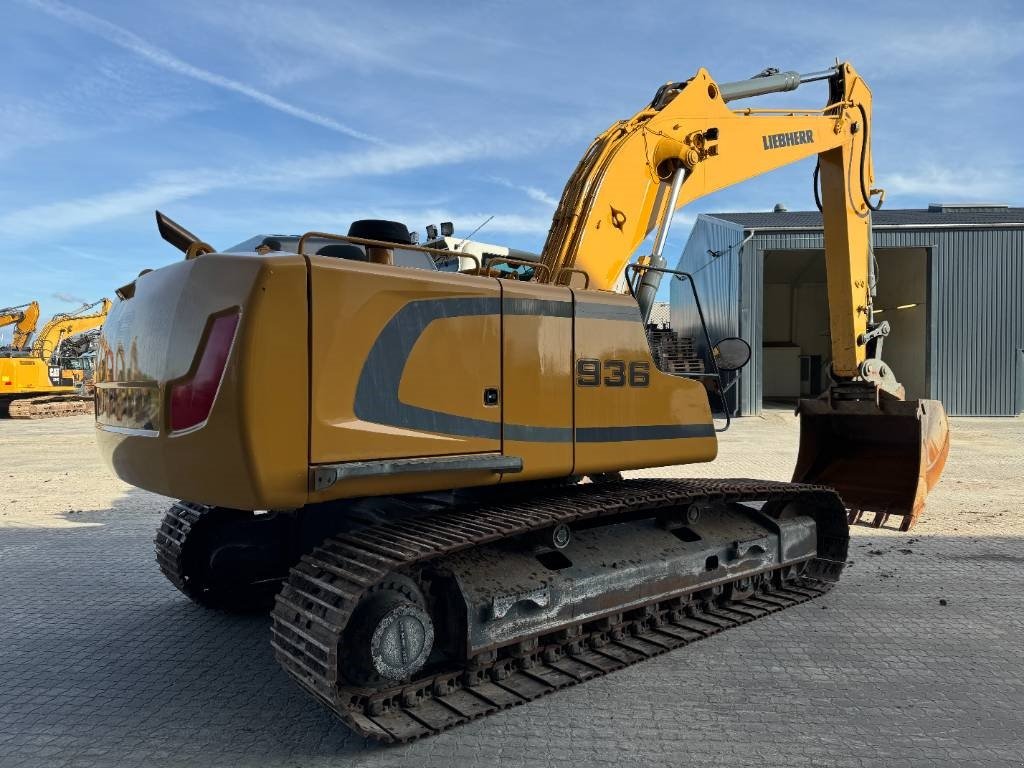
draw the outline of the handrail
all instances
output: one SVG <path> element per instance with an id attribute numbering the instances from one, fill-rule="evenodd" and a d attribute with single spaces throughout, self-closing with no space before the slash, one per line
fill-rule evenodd
<path id="1" fill-rule="evenodd" d="M 713 372 L 709 374 L 694 374 L 693 378 L 715 378 L 718 383 L 718 392 L 722 399 L 723 410 L 726 421 L 725 426 L 719 430 L 716 426 L 716 432 L 725 432 L 731 425 L 731 419 L 726 394 L 736 381 L 732 382 L 728 388 L 724 384 L 714 351 L 715 346 L 711 339 L 692 275 L 683 271 L 638 264 L 628 264 L 625 271 L 627 286 L 631 295 L 636 299 L 636 293 L 634 283 L 644 272 L 649 271 L 671 274 L 681 281 L 688 282 L 695 302 L 704 337 L 707 343 Z M 692 374 L 681 374 L 686 378 Z"/>
<path id="2" fill-rule="evenodd" d="M 581 274 L 584 278 L 584 285 L 582 289 L 585 290 L 589 288 L 590 282 L 589 273 L 582 269 L 567 267 L 561 267 L 556 274 L 554 282 L 555 285 L 569 285 L 569 283 L 559 283 L 563 274 Z"/>
<path id="3" fill-rule="evenodd" d="M 316 231 L 310 231 L 305 233 L 300 237 L 297 248 L 298 255 L 316 255 L 305 253 L 304 249 L 307 239 L 316 238 L 327 239 L 367 246 L 391 249 L 412 250 L 427 253 L 433 256 L 437 254 L 447 259 L 469 257 L 475 263 L 478 270 L 482 268 L 479 258 L 473 254 L 434 248 L 413 244 L 397 243 Z"/>
<path id="4" fill-rule="evenodd" d="M 774 108 L 748 107 L 741 109 L 732 110 L 733 114 L 740 115 L 771 114 L 794 115 L 807 115 L 822 114 L 822 116 L 831 116 L 827 114 L 830 110 L 834 110 L 841 107 L 848 107 L 853 106 L 852 100 L 841 100 L 819 108 Z"/>
<path id="5" fill-rule="evenodd" d="M 549 277 L 551 273 L 549 267 L 545 264 L 538 262 L 530 261 L 522 259 L 517 259 L 509 257 L 500 256 L 487 259 L 487 274 L 489 275 L 494 264 L 501 263 L 512 265 L 520 265 L 529 267 L 535 269 L 544 269 Z"/>

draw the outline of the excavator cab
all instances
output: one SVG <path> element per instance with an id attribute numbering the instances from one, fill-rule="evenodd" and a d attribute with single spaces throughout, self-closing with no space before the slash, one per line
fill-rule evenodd
<path id="1" fill-rule="evenodd" d="M 873 527 L 880 527 L 892 516 L 902 517 L 900 531 L 910 531 L 923 510 L 928 493 L 938 481 L 948 456 L 950 440 L 946 413 L 940 401 L 930 399 L 904 400 L 869 382 L 835 384 L 819 398 L 800 400 L 796 411 L 800 418 L 799 454 L 792 481 L 830 486 L 837 491 L 850 511 L 849 522 L 857 522 L 865 512 L 874 512 Z"/>

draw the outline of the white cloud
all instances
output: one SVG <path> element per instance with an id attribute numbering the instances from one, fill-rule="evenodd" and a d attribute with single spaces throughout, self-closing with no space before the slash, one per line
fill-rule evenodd
<path id="1" fill-rule="evenodd" d="M 954 167 L 931 164 L 924 164 L 916 168 L 894 172 L 888 172 L 879 180 L 888 193 L 929 198 L 934 201 L 941 199 L 960 201 L 970 200 L 1001 201 L 1016 196 L 1018 187 L 1012 174 L 1005 169 L 981 169 L 959 166 Z"/>
<path id="2" fill-rule="evenodd" d="M 30 148 L 69 142 L 82 142 L 136 129 L 141 125 L 152 126 L 171 119 L 181 118 L 209 108 L 207 102 L 186 91 L 192 85 L 171 77 L 160 77 L 156 84 L 151 67 L 142 59 L 126 63 L 123 56 L 115 54 L 116 62 L 93 56 L 85 73 L 73 67 L 61 72 L 59 82 L 30 88 L 31 94 L 8 96 L 4 108 L 4 119 L 0 121 L 0 159 Z"/>
<path id="3" fill-rule="evenodd" d="M 800 12 L 800 24 L 793 24 L 793 13 L 781 13 L 773 4 L 725 4 L 715 11 L 741 27 L 758 32 L 761 47 L 771 43 L 781 51 L 790 50 L 797 61 L 826 63 L 837 55 L 841 60 L 850 60 L 870 80 L 914 78 L 928 84 L 930 91 L 948 89 L 952 78 L 959 83 L 977 83 L 982 70 L 1024 54 L 1024 21 L 1020 17 L 1018 4 L 1011 2 L 998 10 L 949 0 L 943 1 L 926 4 L 866 3 L 853 14 L 848 7 L 831 3 L 810 4 Z"/>
<path id="4" fill-rule="evenodd" d="M 398 17 L 390 8 L 381 13 L 371 4 L 360 5 L 357 12 L 340 5 L 334 7 L 345 14 L 340 24 L 335 14 L 289 4 L 235 3 L 221 7 L 208 3 L 197 3 L 193 12 L 240 37 L 243 44 L 262 55 L 264 51 L 271 50 L 271 56 L 290 59 L 289 69 L 298 77 L 315 74 L 315 67 L 326 63 L 362 73 L 395 72 L 419 79 L 431 79 L 463 84 L 476 84 L 480 81 L 474 67 L 465 65 L 473 52 L 464 48 L 451 56 L 439 55 L 447 46 L 451 53 L 452 30 L 428 17 L 434 15 L 428 6 L 416 11 L 407 11 Z M 447 69 L 437 66 L 446 62 L 452 65 Z"/>
<path id="5" fill-rule="evenodd" d="M 0 215 L 0 234 L 27 238 L 73 230 L 125 216 L 138 214 L 177 201 L 195 197 L 215 191 L 257 184 L 271 184 L 282 189 L 319 181 L 329 181 L 361 176 L 384 176 L 424 168 L 448 165 L 484 158 L 517 156 L 534 150 L 543 144 L 545 138 L 526 131 L 511 137 L 489 136 L 473 139 L 451 139 L 447 141 L 396 147 L 379 147 L 351 153 L 326 153 L 249 168 L 216 170 L 198 169 L 161 173 L 140 184 L 114 191 L 13 210 Z M 507 226 L 515 226 L 511 219 Z"/>
<path id="6" fill-rule="evenodd" d="M 60 251 L 70 256 L 74 259 L 82 259 L 93 262 L 111 264 L 117 264 L 121 261 L 108 255 L 101 255 L 75 247 L 59 244 L 54 247 Z"/>
<path id="7" fill-rule="evenodd" d="M 554 210 L 557 206 L 559 201 L 551 196 L 541 189 L 535 186 L 515 184 L 507 179 L 499 177 L 491 177 L 491 181 L 504 187 L 522 192 L 531 199 L 544 205 Z"/>
<path id="8" fill-rule="evenodd" d="M 162 69 L 241 95 L 274 110 L 336 132 L 371 143 L 383 143 L 380 139 L 350 127 L 330 117 L 304 109 L 244 83 L 193 65 L 160 48 L 152 45 L 128 30 L 91 14 L 55 0 L 19 0 L 55 18 L 96 35 L 143 58 Z"/>
<path id="9" fill-rule="evenodd" d="M 91 303 L 85 299 L 67 292 L 56 292 L 52 294 L 52 298 L 56 299 L 62 302 L 67 303 L 85 306 Z"/>
<path id="10" fill-rule="evenodd" d="M 947 66 L 953 61 L 968 62 L 974 67 L 981 63 L 990 63 L 1011 59 L 1024 53 L 1024 23 L 992 23 L 975 20 L 963 20 L 958 22 L 935 25 L 916 23 L 903 29 L 890 29 L 884 37 L 884 46 L 880 45 L 882 38 L 875 38 L 886 59 L 896 58 L 920 66 L 931 63 L 940 63 Z"/>
<path id="11" fill-rule="evenodd" d="M 21 149 L 69 140 L 81 136 L 84 132 L 63 120 L 47 105 L 29 102 L 8 101 L 4 108 L 4 116 L 0 123 L 0 158 L 13 154 Z"/>

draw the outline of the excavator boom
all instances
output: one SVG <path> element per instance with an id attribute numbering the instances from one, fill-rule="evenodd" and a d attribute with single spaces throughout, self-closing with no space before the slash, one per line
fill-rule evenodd
<path id="1" fill-rule="evenodd" d="M 825 71 L 803 76 L 795 72 L 769 73 L 749 80 L 718 85 L 703 68 L 687 82 L 668 84 L 659 89 L 651 104 L 629 119 L 615 123 L 592 143 L 563 192 L 542 255 L 541 280 L 558 282 L 573 269 L 588 273 L 592 287 L 613 290 L 638 246 L 657 228 L 653 253 L 639 257 L 639 264 L 664 269 L 663 245 L 673 212 L 695 199 L 806 158 L 816 157 L 824 228 L 833 386 L 820 401 L 799 403 L 802 424 L 800 457 L 794 480 L 832 485 L 855 510 L 903 516 L 906 528 L 921 514 L 927 493 L 941 475 L 949 443 L 946 415 L 938 400 L 904 402 L 903 388 L 879 355 L 888 324 L 874 322 L 872 306 L 876 280 L 871 253 L 871 211 L 877 208 L 871 153 L 871 90 L 848 62 Z M 795 90 L 802 82 L 828 80 L 829 102 L 820 109 L 735 109 L 730 102 L 766 93 Z M 642 270 L 637 297 L 646 319 L 662 272 Z"/>
<path id="2" fill-rule="evenodd" d="M 33 354 L 41 358 L 47 358 L 57 351 L 62 341 L 76 335 L 102 326 L 112 306 L 112 302 L 106 297 L 99 301 L 84 307 L 76 312 L 57 314 L 50 318 L 37 335 L 32 344 L 31 350 Z"/>
<path id="3" fill-rule="evenodd" d="M 19 351 L 24 349 L 36 327 L 40 311 L 38 301 L 32 301 L 30 303 L 0 310 L 0 328 L 9 325 L 14 325 L 10 350 Z"/>

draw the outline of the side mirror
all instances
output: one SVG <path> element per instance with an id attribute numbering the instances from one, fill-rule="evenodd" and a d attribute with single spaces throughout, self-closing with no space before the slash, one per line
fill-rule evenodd
<path id="1" fill-rule="evenodd" d="M 751 355 L 751 349 L 749 343 L 738 337 L 728 337 L 718 341 L 712 351 L 720 371 L 734 371 L 743 367 L 749 362 Z"/>

